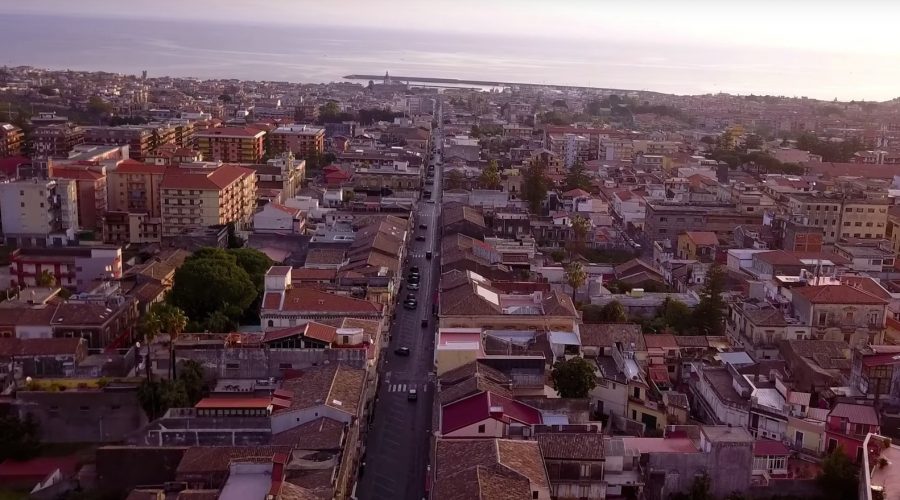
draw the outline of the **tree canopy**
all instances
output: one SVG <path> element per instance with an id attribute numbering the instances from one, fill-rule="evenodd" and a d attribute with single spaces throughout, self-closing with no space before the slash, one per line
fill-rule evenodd
<path id="1" fill-rule="evenodd" d="M 462 187 L 464 178 L 463 175 L 460 171 L 455 169 L 452 169 L 446 172 L 446 176 L 444 180 L 445 185 L 447 190 L 459 189 Z"/>
<path id="2" fill-rule="evenodd" d="M 549 186 L 549 181 L 546 176 L 545 170 L 546 166 L 537 161 L 532 161 L 530 165 L 523 171 L 522 194 L 524 199 L 528 202 L 529 208 L 533 214 L 540 214 L 542 206 L 547 194 Z"/>
<path id="3" fill-rule="evenodd" d="M 825 140 L 821 140 L 815 135 L 811 133 L 804 133 L 798 137 L 796 145 L 798 149 L 822 156 L 823 162 L 849 162 L 855 153 L 865 149 L 860 140 L 856 138 L 852 138 L 840 141 Z"/>
<path id="4" fill-rule="evenodd" d="M 35 457 L 40 451 L 41 445 L 39 424 L 29 413 L 24 420 L 13 414 L 0 416 L 0 462 L 7 459 L 20 460 L 25 460 Z"/>
<path id="5" fill-rule="evenodd" d="M 500 189 L 501 185 L 501 179 L 498 165 L 496 160 L 490 160 L 487 165 L 483 170 L 479 178 L 479 186 L 483 189 L 492 189 L 490 190 Z"/>
<path id="6" fill-rule="evenodd" d="M 225 258 L 216 253 L 207 257 L 197 257 L 189 259 L 175 272 L 174 281 L 170 296 L 171 302 L 183 310 L 188 316 L 196 321 L 203 321 L 216 311 L 221 311 L 234 319 L 244 313 L 253 302 L 258 294 L 257 286 L 246 270 L 237 264 L 237 257 Z"/>
<path id="7" fill-rule="evenodd" d="M 612 301 L 603 306 L 593 305 L 587 305 L 582 307 L 582 318 L 584 323 L 591 324 L 614 323 L 624 323 L 628 321 L 627 313 L 623 306 L 617 301 Z"/>
<path id="8" fill-rule="evenodd" d="M 706 276 L 706 280 L 699 294 L 700 300 L 693 313 L 693 322 L 698 334 L 703 335 L 722 335 L 724 330 L 724 313 L 726 305 L 721 295 L 724 291 L 725 281 L 725 273 L 720 265 L 714 264 L 709 269 Z"/>
<path id="9" fill-rule="evenodd" d="M 858 468 L 854 466 L 840 446 L 822 460 L 822 469 L 817 481 L 824 499 L 829 500 L 835 500 L 851 498 L 856 498 L 858 487 Z"/>
<path id="10" fill-rule="evenodd" d="M 590 191 L 592 187 L 591 178 L 587 175 L 585 166 L 582 162 L 578 161 L 572 167 L 567 174 L 565 180 L 565 190 L 580 189 Z"/>
<path id="11" fill-rule="evenodd" d="M 584 285 L 587 279 L 587 275 L 580 261 L 573 261 L 565 267 L 565 275 L 566 281 L 572 289 L 572 301 L 574 303 L 577 290 Z"/>
<path id="12" fill-rule="evenodd" d="M 579 356 L 566 361 L 560 361 L 555 364 L 551 373 L 551 379 L 554 388 L 562 398 L 585 398 L 596 385 L 596 380 L 593 368 L 589 362 Z"/>

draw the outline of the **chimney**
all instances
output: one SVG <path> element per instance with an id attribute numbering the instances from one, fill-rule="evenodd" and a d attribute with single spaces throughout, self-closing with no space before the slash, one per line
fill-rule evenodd
<path id="1" fill-rule="evenodd" d="M 491 417 L 497 418 L 501 418 L 503 415 L 503 410 L 502 406 L 494 405 L 493 405 L 489 407 L 489 413 Z"/>

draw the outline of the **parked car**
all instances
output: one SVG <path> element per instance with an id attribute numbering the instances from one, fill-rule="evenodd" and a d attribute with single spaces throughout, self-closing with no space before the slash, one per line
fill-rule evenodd
<path id="1" fill-rule="evenodd" d="M 425 257 L 429 260 L 432 259 L 433 256 L 432 251 L 426 251 Z"/>
<path id="2" fill-rule="evenodd" d="M 416 401 L 417 399 L 417 390 L 415 389 L 409 389 L 407 397 L 408 401 Z"/>
<path id="3" fill-rule="evenodd" d="M 394 351 L 396 355 L 401 356 L 409 356 L 411 352 L 409 347 L 407 347 L 403 346 L 398 348 Z"/>
<path id="4" fill-rule="evenodd" d="M 414 281 L 416 282 L 409 282 L 408 287 L 409 290 L 414 290 L 414 291 L 419 289 L 419 285 L 418 281 Z"/>
<path id="5" fill-rule="evenodd" d="M 426 241 L 426 236 L 422 234 L 418 235 L 415 238 L 416 241 Z"/>
<path id="6" fill-rule="evenodd" d="M 429 322 L 427 318 L 423 318 L 421 321 L 421 327 L 423 328 L 427 328 Z"/>

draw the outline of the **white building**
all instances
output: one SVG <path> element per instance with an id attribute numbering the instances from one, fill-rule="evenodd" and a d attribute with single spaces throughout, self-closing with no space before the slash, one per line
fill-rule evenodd
<path id="1" fill-rule="evenodd" d="M 35 179 L 18 180 L 0 183 L 0 218 L 6 243 L 12 246 L 61 246 L 74 239 L 74 233 L 78 226 L 76 181 L 68 179 Z"/>

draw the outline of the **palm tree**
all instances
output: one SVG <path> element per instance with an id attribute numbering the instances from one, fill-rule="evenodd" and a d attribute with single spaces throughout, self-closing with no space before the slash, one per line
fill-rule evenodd
<path id="1" fill-rule="evenodd" d="M 578 289 L 583 286 L 587 279 L 587 275 L 581 263 L 577 261 L 573 261 L 566 266 L 565 271 L 565 277 L 567 282 L 572 288 L 572 300 L 574 305 L 575 300 L 575 296 Z"/>
<path id="2" fill-rule="evenodd" d="M 571 218 L 571 225 L 575 238 L 574 245 L 580 249 L 583 245 L 591 226 L 590 220 L 583 216 L 576 214 Z"/>
<path id="3" fill-rule="evenodd" d="M 175 343 L 186 327 L 188 319 L 184 312 L 179 307 L 164 303 L 156 305 L 158 309 L 157 313 L 160 319 L 161 330 L 169 334 L 170 338 L 170 358 L 171 380 L 176 380 L 175 359 Z"/>
<path id="4" fill-rule="evenodd" d="M 36 285 L 40 287 L 47 287 L 52 288 L 56 286 L 57 282 L 55 275 L 48 270 L 44 269 L 41 273 L 36 280 Z"/>
<path id="5" fill-rule="evenodd" d="M 162 327 L 159 315 L 154 312 L 152 307 L 151 311 L 143 316 L 138 324 L 138 330 L 146 346 L 147 352 L 147 356 L 145 361 L 146 375 L 148 386 L 151 382 L 150 351 L 152 341 L 160 331 Z"/>

